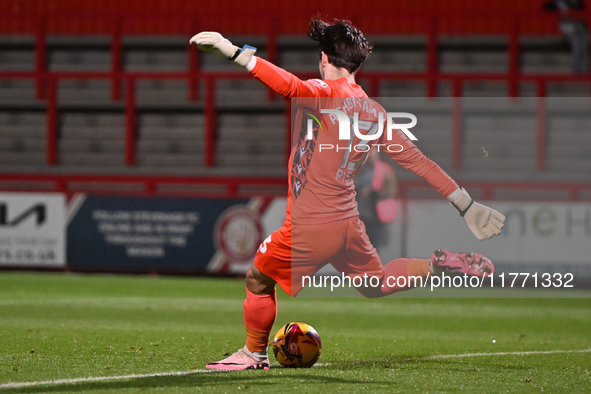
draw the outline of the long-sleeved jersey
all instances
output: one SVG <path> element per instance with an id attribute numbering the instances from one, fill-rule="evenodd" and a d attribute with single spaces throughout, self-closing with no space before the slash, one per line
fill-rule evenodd
<path id="1" fill-rule="evenodd" d="M 305 81 L 261 58 L 256 58 L 256 65 L 249 73 L 287 100 L 292 99 L 293 122 L 292 127 L 292 148 L 288 167 L 290 171 L 287 221 L 293 224 L 317 224 L 341 220 L 358 215 L 353 179 L 355 174 L 363 164 L 372 149 L 378 149 L 387 153 L 394 161 L 423 178 L 445 198 L 458 188 L 456 182 L 435 163 L 426 157 L 401 130 L 394 129 L 388 136 L 386 124 L 386 110 L 375 101 L 370 99 L 359 85 L 350 83 L 347 79 L 327 80 L 312 79 Z M 353 131 L 354 127 L 347 127 L 347 138 L 343 138 L 342 118 L 334 109 L 347 116 L 350 126 L 357 126 L 358 134 Z M 367 139 L 381 134 L 378 139 Z"/>

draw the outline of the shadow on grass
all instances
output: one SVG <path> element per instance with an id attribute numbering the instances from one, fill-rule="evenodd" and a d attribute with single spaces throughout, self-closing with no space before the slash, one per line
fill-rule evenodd
<path id="1" fill-rule="evenodd" d="M 377 359 L 340 361 L 332 362 L 325 367 L 343 371 L 348 370 L 371 369 L 371 370 L 386 369 L 394 370 L 399 369 L 423 368 L 427 367 L 432 370 L 441 369 L 448 371 L 453 371 L 468 372 L 472 370 L 479 372 L 479 367 L 486 366 L 489 372 L 497 371 L 500 372 L 510 370 L 523 370 L 528 368 L 517 364 L 505 357 L 500 361 L 492 361 L 489 359 L 475 357 L 457 358 L 453 357 L 445 358 L 430 358 L 413 355 L 398 355 L 395 357 L 388 357 Z"/>
<path id="2" fill-rule="evenodd" d="M 211 388 L 217 388 L 229 391 L 234 391 L 238 389 L 259 388 L 275 391 L 279 387 L 284 387 L 289 381 L 295 382 L 299 385 L 344 384 L 392 385 L 392 381 L 367 381 L 363 379 L 350 379 L 346 377 L 327 376 L 328 370 L 321 368 L 303 369 L 273 368 L 272 371 L 212 372 L 191 374 L 182 376 L 142 377 L 115 381 L 93 382 L 85 382 L 65 384 L 58 384 L 7 389 L 0 389 L 0 393 L 6 392 L 15 393 L 81 392 L 86 391 L 102 390 L 116 392 L 127 389 L 162 389 L 166 390 L 200 388 L 206 389 Z"/>
<path id="3" fill-rule="evenodd" d="M 361 384 L 378 387 L 384 384 L 394 390 L 397 383 L 391 380 L 382 381 L 371 379 L 366 379 L 362 376 L 355 378 L 346 375 L 341 377 L 335 375 L 344 371 L 370 370 L 374 372 L 381 370 L 391 370 L 428 369 L 432 372 L 438 369 L 463 373 L 481 373 L 483 360 L 467 362 L 456 359 L 440 358 L 436 359 L 413 356 L 398 355 L 394 357 L 388 357 L 379 359 L 339 361 L 318 365 L 309 369 L 295 369 L 272 367 L 271 371 L 201 372 L 190 373 L 183 376 L 170 376 L 142 377 L 107 381 L 52 384 L 8 389 L 0 389 L 0 392 L 21 393 L 77 392 L 84 391 L 102 390 L 115 392 L 127 389 L 168 389 L 215 388 L 232 391 L 239 389 L 256 388 L 264 388 L 273 391 L 290 383 L 297 385 L 312 385 L 331 384 L 338 385 Z M 510 370 L 522 370 L 527 368 L 521 365 L 516 365 L 507 360 L 501 363 L 485 362 L 487 371 L 500 373 Z"/>

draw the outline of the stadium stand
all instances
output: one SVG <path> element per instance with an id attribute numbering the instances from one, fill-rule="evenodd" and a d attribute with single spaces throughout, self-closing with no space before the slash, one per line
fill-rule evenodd
<path id="1" fill-rule="evenodd" d="M 182 3 L 173 1 L 160 23 L 150 27 L 160 6 L 129 5 L 130 15 L 110 1 L 102 1 L 100 17 L 87 26 L 67 27 L 67 13 L 59 17 L 59 10 L 53 10 L 47 16 L 11 10 L 0 19 L 0 160 L 2 173 L 168 174 L 285 176 L 286 165 L 287 105 L 232 65 L 212 56 L 201 56 L 186 44 L 189 36 L 198 29 L 191 22 L 198 12 L 191 7 L 185 20 L 173 25 Z M 371 25 L 370 34 L 376 50 L 360 75 L 360 83 L 375 97 L 423 97 L 424 110 L 418 130 L 421 149 L 459 179 L 533 181 L 537 180 L 588 181 L 591 167 L 587 132 L 591 123 L 591 112 L 578 99 L 566 118 L 547 101 L 547 122 L 536 123 L 536 100 L 521 106 L 523 113 L 515 113 L 512 96 L 589 97 L 591 77 L 569 75 L 570 53 L 566 41 L 557 34 L 554 20 L 541 12 L 518 18 L 525 5 L 514 5 L 504 22 L 485 21 L 480 13 L 470 25 L 451 15 L 474 12 L 468 5 L 459 11 L 451 2 L 440 1 L 437 9 L 417 21 L 386 27 L 383 18 Z M 229 39 L 258 46 L 260 55 L 303 77 L 317 77 L 317 56 L 312 42 L 299 32 L 305 31 L 307 18 L 299 14 L 281 16 L 284 24 L 272 23 L 230 27 L 229 22 L 219 23 L 219 31 L 228 26 Z M 491 111 L 459 101 L 465 117 L 459 125 L 449 110 L 433 104 L 431 97 L 499 97 L 498 109 Z M 511 2 L 497 1 L 492 12 L 501 13 Z M 203 26 L 215 26 L 221 12 L 219 8 Z M 421 11 L 408 5 L 402 8 L 409 16 Z M 79 5 L 75 12 L 89 14 L 90 6 Z M 117 10 L 119 17 L 103 17 L 109 10 Z M 401 170 L 398 177 L 413 177 Z M 254 10 L 264 6 L 256 1 Z M 277 16 L 277 8 L 267 14 Z"/>

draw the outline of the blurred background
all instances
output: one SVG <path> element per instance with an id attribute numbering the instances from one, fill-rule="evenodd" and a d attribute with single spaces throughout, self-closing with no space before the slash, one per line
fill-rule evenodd
<path id="1" fill-rule="evenodd" d="M 202 30 L 219 31 L 237 45 L 249 44 L 258 47 L 257 54 L 304 78 L 317 78 L 318 51 L 306 34 L 311 16 L 352 20 L 375 45 L 374 53 L 364 65 L 357 79 L 370 96 L 389 98 L 387 110 L 416 113 L 418 146 L 476 197 L 507 210 L 507 236 L 487 245 L 484 251 L 500 254 L 500 265 L 529 269 L 543 264 L 590 279 L 591 226 L 591 116 L 588 24 L 591 12 L 581 1 L 437 0 L 411 1 L 302 1 L 295 3 L 263 1 L 51 0 L 0 0 L 0 267 L 92 271 L 184 273 L 240 273 L 249 265 L 260 242 L 284 220 L 290 124 L 289 106 L 238 67 L 188 46 L 189 37 Z M 397 166 L 395 197 L 399 206 L 395 220 L 388 222 L 391 238 L 380 252 L 396 257 L 441 247 L 440 231 L 429 235 L 416 229 L 427 227 L 446 230 L 447 214 L 456 215 L 422 180 Z M 461 227 L 446 234 L 459 234 L 459 247 L 471 246 Z"/>

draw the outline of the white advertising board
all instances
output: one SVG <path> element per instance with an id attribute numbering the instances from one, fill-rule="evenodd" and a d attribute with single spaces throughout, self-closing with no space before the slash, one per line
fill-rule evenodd
<path id="1" fill-rule="evenodd" d="M 419 201 L 408 201 L 408 222 L 406 244 L 406 255 L 419 258 L 429 257 L 433 251 L 440 248 L 460 252 L 477 252 L 485 255 L 496 263 L 525 266 L 534 269 L 538 267 L 552 267 L 556 269 L 575 268 L 582 272 L 591 273 L 591 203 L 575 202 L 481 202 L 497 209 L 506 216 L 505 226 L 500 236 L 480 241 L 473 236 L 465 223 L 447 202 Z"/>
<path id="2" fill-rule="evenodd" d="M 0 193 L 0 265 L 11 266 L 60 267 L 64 267 L 66 263 L 65 253 L 66 235 L 66 201 L 64 195 L 56 193 Z"/>

